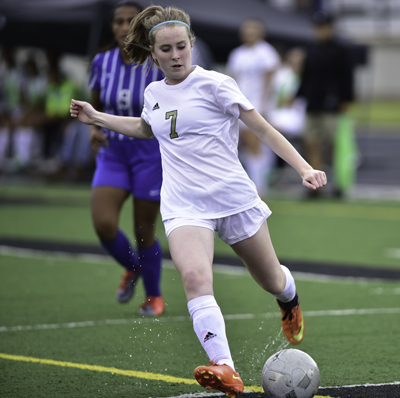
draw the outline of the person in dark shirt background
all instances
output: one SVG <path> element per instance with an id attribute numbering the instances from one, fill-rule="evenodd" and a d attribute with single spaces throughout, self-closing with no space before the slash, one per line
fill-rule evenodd
<path id="1" fill-rule="evenodd" d="M 332 16 L 318 11 L 313 17 L 313 22 L 317 39 L 307 52 L 302 72 L 300 85 L 296 97 L 304 98 L 307 103 L 307 115 L 306 128 L 304 134 L 304 142 L 305 158 L 313 168 L 326 171 L 327 166 L 331 166 L 333 157 L 333 142 L 336 130 L 338 118 L 341 113 L 347 112 L 354 99 L 353 76 L 353 64 L 349 50 L 344 44 L 339 42 L 335 37 L 334 20 Z M 332 192 L 334 196 L 341 196 L 342 192 L 335 186 Z"/>

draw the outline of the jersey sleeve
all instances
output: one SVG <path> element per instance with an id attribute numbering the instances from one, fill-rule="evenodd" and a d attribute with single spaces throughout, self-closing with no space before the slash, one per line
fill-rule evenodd
<path id="1" fill-rule="evenodd" d="M 100 91 L 101 87 L 100 88 L 101 70 L 100 55 L 98 54 L 93 60 L 90 69 L 89 81 L 89 85 L 90 89 L 98 91 Z"/>
<path id="2" fill-rule="evenodd" d="M 217 101 L 221 108 L 224 113 L 229 114 L 238 118 L 240 114 L 239 105 L 246 110 L 250 110 L 255 108 L 250 102 L 244 95 L 239 88 L 236 82 L 233 78 L 227 76 L 226 78 L 221 81 L 217 89 L 216 98 L 217 96 Z"/>
<path id="3" fill-rule="evenodd" d="M 152 125 L 151 124 L 149 116 L 148 107 L 149 103 L 148 98 L 149 97 L 148 92 L 148 88 L 146 88 L 144 92 L 144 101 L 141 117 L 148 125 Z"/>

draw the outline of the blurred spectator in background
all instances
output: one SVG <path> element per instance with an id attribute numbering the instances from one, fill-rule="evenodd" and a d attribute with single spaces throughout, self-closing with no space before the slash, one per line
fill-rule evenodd
<path id="1" fill-rule="evenodd" d="M 304 64 L 305 53 L 303 49 L 296 47 L 285 51 L 282 57 L 282 64 L 273 77 L 271 93 L 271 108 L 267 116 L 267 121 L 279 131 L 301 152 L 301 140 L 305 125 L 305 112 L 306 104 L 304 100 L 300 98 L 293 100 L 298 90 L 300 83 L 300 75 Z M 286 163 L 281 158 L 277 157 L 277 169 L 286 167 Z"/>
<path id="2" fill-rule="evenodd" d="M 194 65 L 198 65 L 205 69 L 210 70 L 214 68 L 215 61 L 211 51 L 208 45 L 205 41 L 198 37 L 197 36 L 193 46 L 192 55 L 192 61 Z"/>
<path id="3" fill-rule="evenodd" d="M 17 67 L 15 59 L 15 49 L 3 46 L 1 52 L 0 75 L 0 167 L 4 169 L 6 160 L 10 155 L 12 150 L 11 145 L 14 122 L 18 115 L 21 101 L 21 74 Z"/>
<path id="4" fill-rule="evenodd" d="M 306 128 L 304 134 L 305 157 L 312 167 L 316 169 L 327 171 L 327 166 L 332 166 L 334 137 L 336 132 L 338 117 L 341 113 L 347 112 L 354 98 L 353 90 L 353 66 L 348 49 L 342 44 L 335 40 L 334 23 L 333 17 L 327 13 L 319 12 L 313 16 L 316 38 L 315 44 L 311 46 L 306 55 L 299 88 L 296 97 L 305 99 L 307 103 L 307 110 Z M 342 192 L 336 186 L 333 191 L 335 196 L 341 196 Z M 320 195 L 320 191 L 311 192 L 311 196 Z"/>
<path id="5" fill-rule="evenodd" d="M 305 101 L 299 98 L 293 101 L 293 96 L 295 96 L 300 85 L 300 76 L 303 66 L 305 55 L 304 49 L 298 48 L 292 48 L 284 53 L 282 65 L 275 74 L 272 82 L 271 99 L 271 109 L 268 115 L 268 121 L 288 139 L 292 140 L 303 133 L 305 122 Z"/>
<path id="6" fill-rule="evenodd" d="M 17 115 L 14 122 L 13 141 L 13 158 L 15 171 L 21 171 L 25 170 L 32 165 L 33 160 L 40 155 L 40 148 L 41 128 L 44 121 L 43 114 L 45 100 L 47 81 L 46 76 L 40 73 L 38 67 L 37 63 L 33 54 L 29 54 L 22 65 L 22 71 L 20 81 L 21 99 Z"/>
<path id="7" fill-rule="evenodd" d="M 55 52 L 47 51 L 48 69 L 48 79 L 45 103 L 45 115 L 46 119 L 44 129 L 44 143 L 43 152 L 44 158 L 50 160 L 47 176 L 50 181 L 67 179 L 74 180 L 79 180 L 84 172 L 90 161 L 90 142 L 88 133 L 89 129 L 76 122 L 76 120 L 71 119 L 69 113 L 69 104 L 71 98 L 75 98 L 84 97 L 84 94 L 73 79 L 64 76 L 60 69 L 60 54 Z"/>
<path id="8" fill-rule="evenodd" d="M 46 51 L 46 65 L 41 74 L 38 66 L 38 62 L 40 50 L 26 52 L 11 48 L 3 47 L 1 53 L 0 72 L 0 167 L 3 172 L 10 174 L 25 172 L 31 175 L 37 172 L 45 175 L 50 181 L 62 179 L 66 176 L 79 177 L 90 162 L 90 145 L 88 134 L 81 134 L 82 129 L 88 132 L 88 127 L 70 118 L 69 107 L 71 97 L 85 97 L 74 80 L 63 75 L 60 68 L 60 53 L 52 51 Z M 19 56 L 19 63 L 15 62 L 17 52 Z"/>
<path id="9" fill-rule="evenodd" d="M 268 0 L 268 4 L 285 11 L 308 14 L 313 10 L 315 11 L 320 9 L 324 4 L 325 0 Z"/>
<path id="10" fill-rule="evenodd" d="M 239 30 L 239 35 L 243 44 L 232 51 L 229 56 L 227 64 L 227 71 L 236 81 L 241 90 L 260 114 L 266 117 L 269 110 L 272 78 L 280 63 L 280 57 L 274 47 L 265 41 L 266 30 L 263 22 L 255 18 L 243 20 Z M 275 156 L 268 146 L 266 145 L 241 122 L 239 152 L 240 159 L 250 178 L 255 184 L 261 198 L 267 194 L 269 172 L 275 163 Z"/>

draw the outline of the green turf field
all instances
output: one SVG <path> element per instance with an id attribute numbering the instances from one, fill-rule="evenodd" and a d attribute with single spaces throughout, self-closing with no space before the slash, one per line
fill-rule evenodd
<path id="1" fill-rule="evenodd" d="M 110 260 L 75 256 L 58 256 L 53 254 L 0 250 L 0 396 L 9 398 L 30 397 L 134 397 L 142 398 L 171 397 L 204 391 L 193 379 L 193 371 L 196 366 L 207 363 L 207 359 L 195 335 L 189 318 L 179 275 L 167 260 L 164 265 L 162 286 L 167 305 L 165 314 L 159 320 L 138 317 L 138 308 L 144 297 L 141 285 L 133 301 L 125 305 L 117 303 L 114 295 L 122 270 Z M 298 277 L 297 284 L 306 321 L 306 338 L 299 347 L 315 359 L 321 371 L 321 386 L 388 383 L 399 381 L 399 364 L 400 281 L 376 281 Z M 388 248 L 399 249 L 400 204 L 370 202 L 344 203 L 329 201 L 303 202 L 275 200 L 268 202 L 273 211 L 269 223 L 274 244 L 280 257 L 300 260 L 399 269 L 400 259 L 386 254 Z M 215 269 L 216 298 L 226 318 L 227 333 L 236 365 L 248 390 L 261 391 L 260 375 L 263 364 L 270 355 L 287 346 L 281 333 L 278 308 L 272 297 L 262 291 L 245 272 Z M 89 201 L 90 194 L 87 188 L 49 187 L 2 187 L 0 191 L 0 237 L 4 237 L 97 244 L 90 220 Z M 123 228 L 129 233 L 131 212 L 126 205 L 121 221 Z M 231 252 L 217 239 L 216 252 L 223 255 Z M 159 222 L 159 236 L 167 250 L 162 228 Z"/>
<path id="2" fill-rule="evenodd" d="M 267 202 L 273 213 L 268 221 L 275 250 L 280 258 L 321 262 L 346 264 L 400 269 L 400 260 L 392 249 L 400 249 L 399 235 L 400 213 L 400 202 L 374 202 L 368 201 L 348 202 L 324 200 L 320 201 L 295 201 L 274 199 Z M 90 212 L 90 192 L 88 188 L 74 188 L 62 186 L 51 187 L 33 186 L 35 187 L 3 186 L 0 189 L 0 198 L 3 202 L 0 208 L 0 237 L 13 237 L 43 240 L 80 242 L 97 244 L 97 239 L 92 227 Z M 127 202 L 120 219 L 122 228 L 132 237 L 132 213 L 130 203 Z M 216 239 L 216 254 L 232 254 L 231 249 L 221 241 Z M 157 234 L 164 248 L 167 249 L 167 243 L 161 221 L 159 221 Z"/>

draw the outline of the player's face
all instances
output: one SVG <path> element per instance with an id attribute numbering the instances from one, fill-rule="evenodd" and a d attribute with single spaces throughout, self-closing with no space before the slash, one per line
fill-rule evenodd
<path id="1" fill-rule="evenodd" d="M 138 8 L 131 6 L 120 6 L 115 10 L 113 19 L 112 24 L 112 29 L 115 39 L 117 42 L 119 47 L 122 48 L 124 47 L 126 38 L 129 32 L 129 27 L 132 20 L 139 12 Z"/>
<path id="2" fill-rule="evenodd" d="M 251 46 L 255 44 L 259 41 L 263 40 L 265 32 L 263 27 L 260 22 L 256 21 L 249 21 L 244 22 L 241 26 L 239 32 L 240 37 L 242 42 L 247 45 Z"/>
<path id="3" fill-rule="evenodd" d="M 334 35 L 334 29 L 332 25 L 330 24 L 326 24 L 324 25 L 316 26 L 315 30 L 316 34 L 318 40 L 323 42 L 325 41 L 329 41 Z"/>
<path id="4" fill-rule="evenodd" d="M 191 57 L 192 47 L 192 43 L 188 35 L 188 32 L 186 26 L 161 26 L 155 34 L 155 41 L 154 48 L 152 48 L 152 55 L 153 59 L 157 60 L 160 67 L 164 73 L 168 84 L 173 85 L 182 82 L 192 71 Z"/>

